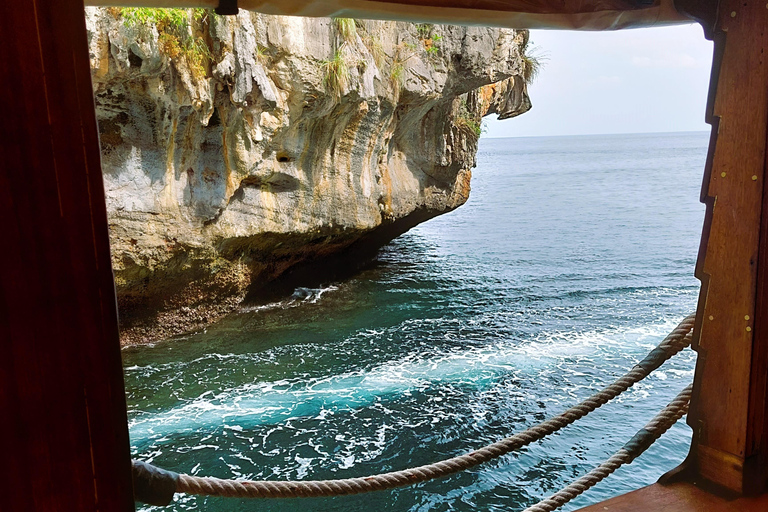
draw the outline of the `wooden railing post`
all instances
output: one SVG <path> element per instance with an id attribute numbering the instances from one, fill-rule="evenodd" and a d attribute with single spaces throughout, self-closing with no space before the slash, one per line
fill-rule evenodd
<path id="1" fill-rule="evenodd" d="M 694 346 L 699 355 L 696 369 L 694 395 L 688 421 L 695 432 L 690 461 L 696 476 L 736 493 L 754 494 L 763 491 L 768 480 L 766 469 L 766 378 L 768 367 L 768 209 L 763 207 L 766 196 L 766 145 L 768 141 L 768 9 L 765 2 L 725 0 L 719 4 L 713 35 L 717 47 L 708 115 L 714 134 L 701 199 L 708 207 L 696 275 L 702 282 Z"/>

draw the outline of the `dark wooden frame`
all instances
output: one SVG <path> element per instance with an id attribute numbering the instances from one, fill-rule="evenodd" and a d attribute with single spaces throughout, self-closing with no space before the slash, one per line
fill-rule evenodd
<path id="1" fill-rule="evenodd" d="M 0 96 L 2 103 L 0 142 L 0 217 L 3 227 L 0 263 L 0 437 L 3 443 L 3 471 L 0 480 L 0 509 L 11 511 L 134 511 L 126 406 L 98 136 L 91 82 L 83 0 L 15 0 L 0 3 Z"/>
<path id="2" fill-rule="evenodd" d="M 699 353 L 694 382 L 694 395 L 688 420 L 695 434 L 685 473 L 692 480 L 713 484 L 713 488 L 737 494 L 755 495 L 764 492 L 768 482 L 766 433 L 766 377 L 768 373 L 768 208 L 763 207 L 768 197 L 766 167 L 768 132 L 768 10 L 764 2 L 722 1 L 679 2 L 694 8 L 706 31 L 715 42 L 715 54 L 706 121 L 714 126 L 702 190 L 702 200 L 707 206 L 696 275 L 702 282 L 693 347 Z"/>
<path id="3" fill-rule="evenodd" d="M 3 507 L 12 510 L 133 510 L 127 419 L 96 120 L 93 102 L 83 4 L 74 0 L 18 0 L 0 3 L 0 96 L 3 100 L 0 142 L 0 218 L 3 222 L 5 247 L 0 252 L 0 390 L 0 436 L 6 457 L 1 484 Z M 708 207 L 697 273 L 703 284 L 696 330 L 697 363 L 695 393 L 689 420 L 695 434 L 686 474 L 736 493 L 763 493 L 768 479 L 768 181 L 765 170 L 768 155 L 768 10 L 763 2 L 681 0 L 705 23 L 718 48 L 707 118 L 713 126 L 713 142 L 701 197 Z M 717 5 L 714 15 L 705 7 Z"/>

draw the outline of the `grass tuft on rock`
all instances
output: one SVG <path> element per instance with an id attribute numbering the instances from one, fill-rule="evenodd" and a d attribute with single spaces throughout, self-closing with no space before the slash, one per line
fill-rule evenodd
<path id="1" fill-rule="evenodd" d="M 326 88 L 334 94 L 337 98 L 341 97 L 348 85 L 350 76 L 348 66 L 344 59 L 340 50 L 336 50 L 333 59 L 321 61 L 324 73 L 324 77 L 323 81 Z"/>
<path id="2" fill-rule="evenodd" d="M 544 63 L 547 59 L 547 56 L 541 53 L 539 47 L 535 46 L 531 46 L 529 41 L 526 41 L 521 51 L 522 65 L 522 77 L 525 82 L 530 85 L 536 78 L 543 67 Z"/>
<path id="3" fill-rule="evenodd" d="M 459 106 L 458 112 L 454 120 L 454 124 L 458 131 L 471 139 L 478 140 L 483 132 L 482 121 L 470 113 L 466 101 L 462 100 Z"/>
<path id="4" fill-rule="evenodd" d="M 333 18 L 333 22 L 343 41 L 351 43 L 355 43 L 354 42 L 357 36 L 357 28 L 356 21 L 351 18 Z"/>

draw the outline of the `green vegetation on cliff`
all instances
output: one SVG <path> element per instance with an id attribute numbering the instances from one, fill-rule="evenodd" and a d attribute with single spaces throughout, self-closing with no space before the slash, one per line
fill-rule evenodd
<path id="1" fill-rule="evenodd" d="M 208 22 L 208 17 L 216 14 L 211 11 L 204 9 L 188 9 L 138 8 L 120 8 L 117 13 L 128 27 L 155 26 L 158 32 L 158 43 L 160 49 L 169 59 L 184 58 L 195 75 L 201 77 L 206 75 L 206 69 L 211 59 L 211 53 L 206 41 L 202 38 L 194 37 L 192 33 L 193 24 L 201 25 Z"/>
<path id="2" fill-rule="evenodd" d="M 120 9 L 87 9 L 89 48 L 100 133 L 114 271 L 125 341 L 147 341 L 201 327 L 231 310 L 246 296 L 254 297 L 356 267 L 384 243 L 418 223 L 456 208 L 467 200 L 483 114 L 512 117 L 528 110 L 521 50 L 528 33 L 516 30 L 363 20 L 268 16 L 244 11 L 237 16 L 214 16 L 206 10 Z"/>

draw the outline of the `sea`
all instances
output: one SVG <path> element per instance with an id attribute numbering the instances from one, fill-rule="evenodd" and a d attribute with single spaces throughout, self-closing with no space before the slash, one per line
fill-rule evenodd
<path id="1" fill-rule="evenodd" d="M 297 288 L 291 296 L 270 304 L 246 306 L 203 331 L 123 351 L 132 456 L 176 472 L 239 479 L 328 479 L 362 476 L 421 465 L 474 450 L 556 415 L 625 373 L 696 307 L 700 283 L 693 275 L 705 210 L 699 199 L 708 138 L 707 132 L 682 133 L 481 139 L 469 202 L 456 210 L 419 225 L 382 249 L 375 260 L 352 278 L 314 288 Z M 485 465 L 439 480 L 384 492 L 338 498 L 255 500 L 177 495 L 170 507 L 139 510 L 202 511 L 516 511 L 534 504 L 585 473 L 611 455 L 692 380 L 696 354 L 688 349 L 617 399 L 555 435 Z M 570 511 L 654 482 L 685 459 L 692 432 L 683 419 L 638 459 L 563 508 Z"/>

